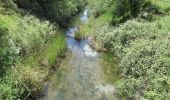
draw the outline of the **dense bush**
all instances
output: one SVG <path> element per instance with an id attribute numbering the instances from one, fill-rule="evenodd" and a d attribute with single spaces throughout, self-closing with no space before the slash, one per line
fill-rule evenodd
<path id="1" fill-rule="evenodd" d="M 31 95 L 36 95 L 32 93 L 35 93 L 40 90 L 43 86 L 43 82 L 45 77 L 46 77 L 47 73 L 46 72 L 39 69 L 35 69 L 38 67 L 31 68 L 33 67 L 27 66 L 19 65 L 7 71 L 9 72 L 2 78 L 0 86 L 0 100 L 13 100 L 20 99 L 24 100 L 28 98 Z"/>
<path id="2" fill-rule="evenodd" d="M 0 23 L 2 23 L 7 30 L 5 34 L 6 34 L 6 37 L 9 42 L 7 43 L 11 46 L 10 47 L 14 46 L 14 47 L 18 48 L 18 52 L 19 54 L 21 50 L 23 54 L 26 54 L 36 49 L 38 49 L 40 50 L 43 45 L 49 40 L 53 37 L 55 36 L 56 32 L 56 27 L 48 22 L 49 21 L 41 21 L 36 18 L 32 16 L 23 16 L 25 17 L 14 16 L 2 15 L 1 18 Z M 14 20 L 15 18 L 15 22 Z"/>
<path id="3" fill-rule="evenodd" d="M 114 11 L 113 19 L 112 24 L 115 25 L 122 23 L 131 18 L 135 18 L 139 16 L 144 19 L 149 20 L 147 21 L 151 21 L 155 19 L 155 15 L 161 14 L 165 13 L 164 12 L 160 7 L 156 5 L 152 2 L 149 0 L 116 0 L 116 9 Z"/>
<path id="4" fill-rule="evenodd" d="M 118 84 L 121 94 L 125 94 L 138 100 L 143 98 L 146 99 L 162 100 L 166 100 L 170 97 L 168 89 L 169 91 L 170 86 L 168 78 L 170 77 L 169 74 L 170 69 L 169 66 L 169 59 L 168 55 L 169 51 L 166 51 L 170 48 L 169 39 L 163 38 L 162 39 L 150 40 L 146 40 L 142 39 L 134 41 L 131 45 L 131 47 L 125 49 L 126 54 L 125 54 L 120 63 L 121 64 L 120 66 L 122 70 L 122 73 L 125 79 L 122 83 L 122 81 Z"/>
<path id="5" fill-rule="evenodd" d="M 56 22 L 61 25 L 65 25 L 68 21 L 69 23 L 70 18 L 72 17 L 84 8 L 86 4 L 86 0 L 13 0 L 18 5 L 18 7 L 23 8 L 26 10 L 27 10 L 41 17 L 45 17 L 55 22 Z M 12 1 L 12 0 L 8 0 L 8 1 Z"/>
<path id="6" fill-rule="evenodd" d="M 116 7 L 113 14 L 114 14 L 113 17 L 112 24 L 115 25 L 122 23 L 123 23 L 129 19 L 139 17 L 144 19 L 148 21 L 152 21 L 155 20 L 157 15 L 161 15 L 165 14 L 166 10 L 164 10 L 159 6 L 156 4 L 151 0 L 116 0 Z"/>
<path id="7" fill-rule="evenodd" d="M 117 3 L 116 7 L 116 11 L 119 16 L 121 16 L 125 17 L 128 12 L 131 16 L 135 17 L 139 14 L 142 9 L 142 8 L 146 2 L 146 0 L 116 0 L 116 5 Z"/>
<path id="8" fill-rule="evenodd" d="M 91 13 L 96 17 L 100 16 L 101 14 L 107 11 L 110 7 L 111 6 L 114 4 L 114 0 L 88 0 L 88 5 L 89 3 L 88 7 L 89 5 L 90 13 Z"/>
<path id="9" fill-rule="evenodd" d="M 10 100 L 23 99 L 23 100 L 27 99 L 31 95 L 36 95 L 36 92 L 42 89 L 44 82 L 45 79 L 48 74 L 48 70 L 47 70 L 50 66 L 50 64 L 54 64 L 57 56 L 62 52 L 60 51 L 65 52 L 63 50 L 65 46 L 63 36 L 61 36 L 57 24 L 53 24 L 48 21 L 42 20 L 30 15 L 22 15 L 19 13 L 17 13 L 11 9 L 7 8 L 5 8 L 0 4 L 0 17 L 0 52 L 0 100 Z M 49 64 L 49 65 L 44 67 L 43 70 L 41 64 L 45 58 Z M 55 42 L 53 43 L 48 43 L 50 42 Z M 48 50 L 51 49 L 53 50 Z M 32 60 L 29 59 L 31 58 Z"/>
<path id="10" fill-rule="evenodd" d="M 170 97 L 169 93 L 170 83 L 169 85 L 170 70 L 169 66 L 170 62 L 169 57 L 170 42 L 169 37 L 170 36 L 169 29 L 166 25 L 166 27 L 162 27 L 165 23 L 163 19 L 156 22 L 149 23 L 145 22 L 129 21 L 122 25 L 116 28 L 111 28 L 107 26 L 102 29 L 97 35 L 99 37 L 97 41 L 102 41 L 101 43 L 102 47 L 109 49 L 109 51 L 114 52 L 115 56 L 116 56 L 119 63 L 119 67 L 121 70 L 122 75 L 123 79 L 118 82 L 117 89 L 118 94 L 129 97 L 132 99 L 137 100 L 166 100 Z"/>
<path id="11" fill-rule="evenodd" d="M 57 29 L 51 24 L 47 21 L 40 21 L 34 17 L 32 16 L 18 17 L 20 16 L 15 15 L 11 16 L 5 15 L 0 15 L 1 19 L 0 20 L 1 26 L 0 24 L 1 36 L 1 50 L 0 54 L 1 54 L 0 58 L 0 62 L 2 69 L 7 68 L 7 66 L 13 65 L 16 62 L 17 58 L 19 55 L 24 56 L 32 52 L 39 51 L 37 50 L 41 51 L 42 48 L 46 43 L 48 41 L 53 37 L 54 37 L 56 33 L 55 29 Z M 1 74 L 3 73 L 3 70 L 0 71 L 2 71 Z"/>
<path id="12" fill-rule="evenodd" d="M 16 62 L 17 56 L 16 52 L 15 52 L 16 48 L 11 44 L 11 47 L 10 45 L 10 41 L 8 39 L 7 35 L 6 35 L 8 30 L 4 25 L 3 27 L 3 23 L 0 23 L 0 42 L 1 40 L 0 47 L 1 47 L 0 50 L 0 68 L 1 68 L 0 72 L 0 76 L 2 76 L 2 75 L 5 71 L 10 66 L 14 63 Z M 14 48 L 15 50 L 13 50 Z"/>
<path id="13" fill-rule="evenodd" d="M 63 1 L 59 0 L 50 0 L 48 4 L 46 5 L 49 7 L 47 7 L 49 10 L 49 14 L 48 12 L 50 19 L 51 19 L 60 23 L 61 24 L 67 24 L 65 23 L 69 22 L 70 17 L 74 15 L 79 11 L 77 2 L 74 0 L 61 0 Z"/>
<path id="14" fill-rule="evenodd" d="M 11 9 L 17 11 L 18 11 L 18 9 L 15 3 L 14 4 L 14 0 L 0 0 L 0 4 L 1 2 L 0 6 L 2 7 L 2 6 L 7 9 Z M 1 6 L 1 4 L 2 4 L 2 5 Z M 9 12 L 9 11 L 8 10 L 8 12 Z"/>

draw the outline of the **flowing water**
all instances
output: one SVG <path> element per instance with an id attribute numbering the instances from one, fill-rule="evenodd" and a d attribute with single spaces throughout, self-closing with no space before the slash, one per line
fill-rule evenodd
<path id="1" fill-rule="evenodd" d="M 106 81 L 108 77 L 115 77 L 113 76 L 105 76 L 110 74 L 105 74 L 108 72 L 114 73 L 115 71 L 111 72 L 112 70 L 106 68 L 113 68 L 113 60 L 107 61 L 103 58 L 103 55 L 99 53 L 92 49 L 89 45 L 89 39 L 77 40 L 74 38 L 74 34 L 77 30 L 77 27 L 72 27 L 74 28 L 69 28 L 67 32 L 66 31 L 67 42 L 68 48 L 69 50 L 66 57 L 57 71 L 53 76 L 46 92 L 47 92 L 45 97 L 43 97 L 43 100 L 117 100 L 116 96 L 115 95 L 115 88 L 112 82 Z M 81 21 L 85 23 L 88 23 L 88 10 L 86 9 L 81 17 Z"/>

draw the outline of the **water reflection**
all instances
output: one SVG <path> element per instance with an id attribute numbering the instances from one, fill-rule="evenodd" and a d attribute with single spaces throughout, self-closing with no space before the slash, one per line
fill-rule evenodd
<path id="1" fill-rule="evenodd" d="M 86 55 L 84 56 L 92 57 L 96 57 L 97 56 L 97 52 L 92 49 L 89 45 L 89 40 L 88 39 L 78 40 L 77 41 L 74 37 L 75 30 L 76 31 L 78 30 L 75 28 L 71 28 L 66 32 L 67 36 L 67 43 L 69 50 L 70 50 L 75 54 L 81 56 Z"/>
<path id="2" fill-rule="evenodd" d="M 103 78 L 104 78 L 104 73 L 103 73 L 101 64 L 102 60 L 98 53 L 89 46 L 89 39 L 77 40 L 74 38 L 74 34 L 77 30 L 77 27 L 74 27 L 69 29 L 66 33 L 69 52 L 67 56 L 63 62 L 62 62 L 60 67 L 56 73 L 51 80 L 52 80 L 51 84 L 49 85 L 48 90 L 47 96 L 42 99 L 47 100 L 114 100 L 116 99 L 114 93 L 115 91 L 114 86 L 110 85 L 106 85 Z M 88 21 L 88 11 L 86 8 L 81 19 L 84 23 Z"/>
<path id="3" fill-rule="evenodd" d="M 71 50 L 75 55 L 84 56 L 82 55 L 90 57 L 95 57 L 97 56 L 97 52 L 92 49 L 89 45 L 89 41 L 88 37 L 87 39 L 79 40 L 77 40 L 73 37 L 75 37 L 75 32 L 79 29 L 76 27 L 72 27 L 74 28 L 69 28 L 67 32 L 66 33 L 67 39 L 67 43 L 69 50 Z M 87 23 L 88 19 L 88 11 L 86 8 L 85 10 L 82 17 L 81 16 L 81 21 L 85 23 Z"/>

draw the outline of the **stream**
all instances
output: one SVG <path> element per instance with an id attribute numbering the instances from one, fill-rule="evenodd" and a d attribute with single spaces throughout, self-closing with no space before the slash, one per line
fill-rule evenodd
<path id="1" fill-rule="evenodd" d="M 74 34 L 77 30 L 77 27 L 70 27 L 66 32 L 66 37 L 68 49 L 69 49 L 66 55 L 66 58 L 62 60 L 60 67 L 57 70 L 54 74 L 51 79 L 51 81 L 48 86 L 46 92 L 46 96 L 38 100 L 116 100 L 118 99 L 116 95 L 115 94 L 115 88 L 114 86 L 112 81 L 117 81 L 118 77 L 116 71 L 117 70 L 115 70 L 110 69 L 115 67 L 114 60 L 112 56 L 109 59 L 111 60 L 107 60 L 108 54 L 106 54 L 100 53 L 91 48 L 92 47 L 88 44 L 90 43 L 90 39 L 77 40 L 74 38 Z M 88 10 L 86 9 L 80 18 L 80 20 L 84 23 L 88 23 Z M 114 75 L 116 76 L 111 76 Z"/>

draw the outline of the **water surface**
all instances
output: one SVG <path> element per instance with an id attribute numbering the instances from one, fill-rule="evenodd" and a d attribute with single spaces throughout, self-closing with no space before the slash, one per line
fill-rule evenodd
<path id="1" fill-rule="evenodd" d="M 108 69 L 109 68 L 113 68 L 116 66 L 110 63 L 114 63 L 113 59 L 108 61 L 105 60 L 107 59 L 103 59 L 103 55 L 97 52 L 91 48 L 89 44 L 90 40 L 89 39 L 77 40 L 74 38 L 74 34 L 77 30 L 77 27 L 72 27 L 67 30 L 66 35 L 68 48 L 69 50 L 66 57 L 62 62 L 61 65 L 57 71 L 53 76 L 46 92 L 47 92 L 46 96 L 42 99 L 45 100 L 117 100 L 116 96 L 115 95 L 115 88 L 112 81 L 117 81 L 115 80 L 109 79 L 110 81 L 107 80 L 107 75 L 110 79 L 110 77 L 118 77 L 116 76 L 110 76 L 108 75 L 112 75 L 112 73 L 117 73 L 115 72 L 117 71 Z M 88 23 L 88 10 L 86 9 L 81 17 L 81 21 L 85 23 Z"/>

